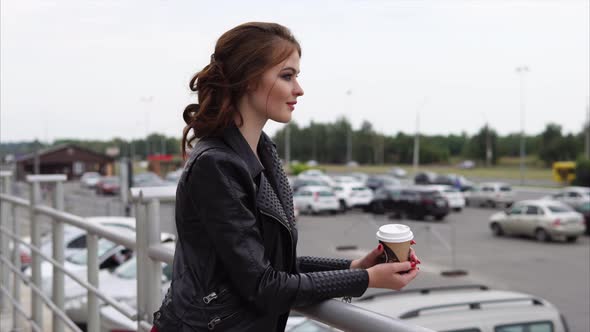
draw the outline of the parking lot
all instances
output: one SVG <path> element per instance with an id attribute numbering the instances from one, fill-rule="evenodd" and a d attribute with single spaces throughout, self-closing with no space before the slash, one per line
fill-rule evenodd
<path id="1" fill-rule="evenodd" d="M 590 331 L 590 236 L 580 237 L 576 243 L 539 243 L 532 239 L 512 237 L 493 237 L 488 225 L 488 217 L 497 210 L 482 208 L 468 208 L 461 212 L 451 214 L 443 222 L 400 220 L 390 220 L 383 216 L 375 216 L 357 211 L 335 216 L 301 216 L 299 220 L 300 240 L 298 247 L 298 255 L 336 256 L 356 258 L 376 246 L 375 233 L 380 225 L 387 223 L 403 223 L 412 227 L 417 243 L 414 247 L 422 261 L 421 274 L 409 287 L 420 287 L 467 283 L 480 283 L 495 288 L 519 291 L 542 297 L 556 305 L 566 317 L 572 331 Z M 468 275 L 461 277 L 442 277 L 440 272 L 463 269 Z"/>
<path id="2" fill-rule="evenodd" d="M 451 284 L 484 284 L 490 287 L 524 292 L 545 298 L 557 306 L 565 316 L 572 331 L 590 331 L 590 236 L 581 236 L 576 243 L 539 243 L 532 239 L 511 237 L 493 237 L 488 224 L 489 216 L 500 209 L 482 208 L 466 208 L 462 212 L 452 213 L 442 221 L 421 221 L 390 219 L 382 215 L 374 215 L 357 210 L 348 211 L 344 214 L 311 216 L 301 215 L 298 220 L 299 232 L 298 255 L 308 255 L 357 258 L 376 246 L 375 233 L 380 225 L 387 223 L 403 223 L 412 227 L 417 244 L 415 248 L 422 262 L 420 275 L 409 287 L 437 286 Z M 116 197 L 97 196 L 91 191 L 82 189 L 74 182 L 66 186 L 66 208 L 74 213 L 84 215 L 119 215 L 122 208 Z M 173 205 L 163 204 L 161 209 L 162 231 L 174 232 Z M 533 191 L 517 191 L 516 200 L 540 197 L 547 193 Z M 468 275 L 457 277 L 442 277 L 440 272 L 463 269 Z M 19 213 L 25 232 L 28 225 L 26 210 Z"/>

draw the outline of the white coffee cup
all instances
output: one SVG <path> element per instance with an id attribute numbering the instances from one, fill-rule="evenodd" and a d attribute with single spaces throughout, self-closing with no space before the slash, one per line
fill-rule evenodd
<path id="1" fill-rule="evenodd" d="M 381 226 L 376 234 L 378 241 L 384 246 L 385 262 L 404 262 L 409 260 L 409 249 L 414 236 L 409 226 L 401 224 L 388 224 Z"/>

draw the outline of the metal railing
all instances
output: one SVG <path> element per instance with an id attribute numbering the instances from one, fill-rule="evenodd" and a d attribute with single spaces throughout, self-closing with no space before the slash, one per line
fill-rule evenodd
<path id="1" fill-rule="evenodd" d="M 161 304 L 162 271 L 161 262 L 172 264 L 174 252 L 160 243 L 160 203 L 175 201 L 175 187 L 131 188 L 131 196 L 133 200 L 136 219 L 136 238 L 118 234 L 100 225 L 87 222 L 84 218 L 63 211 L 64 205 L 63 175 L 36 175 L 27 177 L 30 195 L 28 201 L 10 194 L 12 174 L 0 171 L 0 213 L 0 305 L 12 304 L 12 330 L 20 330 L 19 314 L 29 321 L 33 330 L 40 331 L 43 325 L 43 301 L 53 313 L 52 331 L 61 332 L 66 326 L 73 331 L 81 331 L 64 313 L 64 280 L 66 275 L 87 289 L 88 318 L 87 331 L 98 332 L 100 323 L 99 308 L 99 299 L 111 306 L 128 318 L 137 322 L 137 331 L 150 331 L 153 314 Z M 137 310 L 100 292 L 99 288 L 97 246 L 99 237 L 135 250 L 137 257 Z M 328 300 L 308 307 L 293 309 L 303 315 L 339 329 L 347 331 L 427 332 L 431 330 L 335 300 Z M 73 273 L 64 269 L 64 223 L 83 229 L 87 232 L 87 282 Z M 52 258 L 40 251 L 40 215 L 51 217 L 52 226 Z M 21 240 L 20 228 L 16 216 L 16 207 L 27 208 L 30 214 L 31 244 Z M 52 292 L 51 299 L 42 292 L 41 259 L 53 264 Z M 53 208 L 39 203 L 39 186 L 41 182 L 55 183 Z M 20 271 L 20 246 L 30 247 L 32 254 L 32 277 L 28 277 Z M 23 308 L 20 297 L 20 285 L 24 280 L 31 289 L 31 317 Z"/>

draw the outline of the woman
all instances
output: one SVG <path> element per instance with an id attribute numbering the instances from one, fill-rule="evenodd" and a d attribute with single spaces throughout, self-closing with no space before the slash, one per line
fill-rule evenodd
<path id="1" fill-rule="evenodd" d="M 304 94 L 297 80 L 301 50 L 298 43 L 287 28 L 273 23 L 246 23 L 231 29 L 219 38 L 210 63 L 194 76 L 190 83 L 191 90 L 198 92 L 199 105 L 189 105 L 183 115 L 186 125 L 181 146 L 191 148 L 178 186 L 176 205 L 176 222 L 178 237 L 173 266 L 173 281 L 160 309 L 154 315 L 154 324 L 158 331 L 283 331 L 291 307 L 308 305 L 328 298 L 362 295 L 368 287 L 400 289 L 416 276 L 418 260 L 412 252 L 412 262 L 377 264 L 383 251 L 380 246 L 360 260 L 296 257 L 297 231 L 293 213 L 292 193 L 273 142 L 262 130 L 268 119 L 283 123 L 289 122 L 298 97 Z"/>

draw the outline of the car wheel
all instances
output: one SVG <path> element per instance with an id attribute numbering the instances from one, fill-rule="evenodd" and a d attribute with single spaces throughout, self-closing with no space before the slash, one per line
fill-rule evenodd
<path id="1" fill-rule="evenodd" d="M 535 232 L 535 239 L 540 242 L 547 242 L 551 239 L 549 235 L 545 230 L 541 229 L 537 229 Z"/>
<path id="2" fill-rule="evenodd" d="M 492 208 L 496 208 L 496 203 L 493 201 L 488 201 L 487 204 L 489 206 Z"/>
<path id="3" fill-rule="evenodd" d="M 436 215 L 434 216 L 435 220 L 440 221 L 442 221 L 445 217 L 445 215 Z"/>
<path id="4" fill-rule="evenodd" d="M 384 214 L 384 209 L 381 203 L 376 202 L 372 202 L 370 205 L 370 210 L 375 214 Z"/>
<path id="5" fill-rule="evenodd" d="M 470 206 L 470 202 L 469 199 L 465 199 L 465 205 L 466 207 Z"/>
<path id="6" fill-rule="evenodd" d="M 492 231 L 494 236 L 499 236 L 497 237 L 504 235 L 504 232 L 500 225 L 497 223 L 493 223 L 491 226 Z"/>
<path id="7" fill-rule="evenodd" d="M 345 212 L 347 209 L 347 205 L 345 201 L 343 200 L 339 200 L 340 210 L 341 212 Z"/>
<path id="8" fill-rule="evenodd" d="M 308 205 L 305 210 L 305 214 L 310 215 L 314 214 L 314 213 L 313 209 L 311 205 Z"/>
<path id="9" fill-rule="evenodd" d="M 576 242 L 578 237 L 576 236 L 568 236 L 567 238 L 566 236 L 566 240 L 568 243 L 572 243 Z"/>

